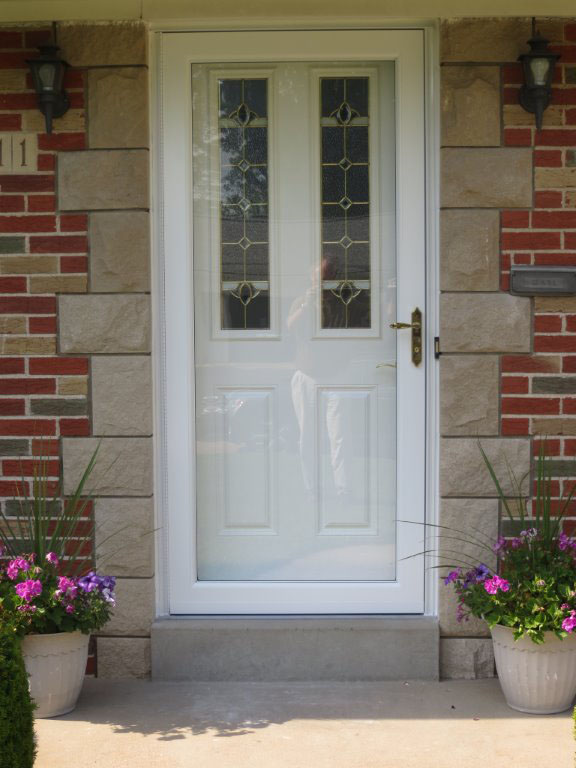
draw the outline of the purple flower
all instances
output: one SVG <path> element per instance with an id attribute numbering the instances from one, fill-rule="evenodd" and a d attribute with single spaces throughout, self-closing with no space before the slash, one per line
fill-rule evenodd
<path id="1" fill-rule="evenodd" d="M 97 575 L 94 571 L 90 571 L 86 576 L 81 577 L 78 581 L 78 585 L 83 592 L 89 593 L 100 588 L 101 582 L 101 577 Z"/>
<path id="2" fill-rule="evenodd" d="M 15 590 L 20 597 L 29 603 L 35 597 L 41 594 L 42 590 L 42 586 L 41 581 L 29 579 L 16 585 Z"/>
<path id="3" fill-rule="evenodd" d="M 66 613 L 71 614 L 75 612 L 75 608 L 74 607 L 71 603 L 67 605 L 65 609 Z"/>
<path id="4" fill-rule="evenodd" d="M 520 539 L 516 537 L 516 538 L 511 539 L 510 544 L 513 550 L 514 549 L 518 549 L 521 545 L 522 543 Z"/>
<path id="5" fill-rule="evenodd" d="M 444 579 L 444 585 L 448 585 L 454 582 L 459 579 L 461 574 L 461 570 L 457 569 L 450 572 Z"/>
<path id="6" fill-rule="evenodd" d="M 506 549 L 507 545 L 507 540 L 503 537 L 499 537 L 496 543 L 492 548 L 495 553 L 499 553 L 502 550 Z"/>
<path id="7" fill-rule="evenodd" d="M 521 531 L 520 533 L 520 537 L 521 537 L 528 541 L 535 538 L 538 534 L 537 529 L 533 527 L 526 530 Z"/>
<path id="8" fill-rule="evenodd" d="M 484 583 L 484 587 L 487 593 L 493 595 L 497 594 L 498 590 L 505 592 L 509 591 L 510 585 L 508 581 L 499 577 L 498 575 L 494 575 L 491 579 L 487 579 Z"/>
<path id="9" fill-rule="evenodd" d="M 476 574 L 476 579 L 477 583 L 484 581 L 490 576 L 490 570 L 483 562 L 477 566 L 475 570 Z"/>
<path id="10" fill-rule="evenodd" d="M 49 552 L 46 556 L 46 561 L 50 564 L 56 567 L 60 566 L 59 565 L 59 560 L 57 556 L 54 552 Z"/>
<path id="11" fill-rule="evenodd" d="M 84 592 L 89 593 L 96 590 L 100 591 L 102 594 L 106 589 L 109 593 L 113 591 L 115 586 L 115 578 L 108 576 L 101 576 L 93 571 L 91 571 L 85 576 L 81 577 L 78 581 L 78 585 Z"/>

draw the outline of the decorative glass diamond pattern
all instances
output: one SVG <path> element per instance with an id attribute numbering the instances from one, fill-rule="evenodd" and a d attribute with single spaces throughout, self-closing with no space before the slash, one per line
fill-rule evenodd
<path id="1" fill-rule="evenodd" d="M 352 202 L 349 198 L 345 197 L 339 201 L 339 206 L 345 210 L 347 210 L 351 207 L 352 203 Z"/>
<path id="2" fill-rule="evenodd" d="M 369 77 L 327 77 L 320 80 L 321 98 L 321 126 L 322 148 L 321 154 L 322 200 L 322 328 L 371 328 L 370 207 L 369 166 Z"/>
<path id="3" fill-rule="evenodd" d="M 228 78 L 219 81 L 220 164 L 221 172 L 220 205 L 221 263 L 221 328 L 233 330 L 265 329 L 270 328 L 269 285 L 268 200 L 268 120 L 267 115 L 268 79 Z"/>

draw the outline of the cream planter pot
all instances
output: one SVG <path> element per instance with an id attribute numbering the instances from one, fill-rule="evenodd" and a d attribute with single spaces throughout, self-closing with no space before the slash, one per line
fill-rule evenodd
<path id="1" fill-rule="evenodd" d="M 551 714 L 564 711 L 570 708 L 576 694 L 576 635 L 570 635 L 562 641 L 551 632 L 546 633 L 545 643 L 539 646 L 526 637 L 514 642 L 513 629 L 496 624 L 491 630 L 492 634 L 497 672 L 502 689 L 508 705 L 518 711 L 534 714 Z"/>
<path id="2" fill-rule="evenodd" d="M 46 718 L 66 714 L 74 709 L 81 689 L 85 673 L 88 651 L 89 636 L 78 632 L 63 632 L 63 633 L 40 635 L 26 635 L 22 641 L 22 651 L 26 669 L 29 676 L 30 693 L 37 706 L 34 714 L 36 718 Z"/>

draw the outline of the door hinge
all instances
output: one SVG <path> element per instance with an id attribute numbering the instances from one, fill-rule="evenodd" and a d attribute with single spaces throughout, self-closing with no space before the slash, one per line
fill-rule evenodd
<path id="1" fill-rule="evenodd" d="M 434 337 L 434 355 L 436 360 L 438 360 L 442 354 L 440 348 L 440 339 L 438 336 Z"/>

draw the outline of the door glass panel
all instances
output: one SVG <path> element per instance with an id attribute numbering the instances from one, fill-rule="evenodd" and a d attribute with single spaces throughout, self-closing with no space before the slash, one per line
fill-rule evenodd
<path id="1" fill-rule="evenodd" d="M 325 329 L 338 328 L 371 328 L 371 322 L 369 143 L 369 77 L 324 77 L 320 79 L 321 97 L 321 169 L 322 187 L 321 194 L 322 238 L 322 292 L 321 327 Z"/>
<path id="2" fill-rule="evenodd" d="M 270 328 L 270 310 L 268 236 L 268 79 L 228 78 L 218 81 L 218 105 L 220 177 L 221 300 L 221 328 L 239 330 Z"/>
<path id="3" fill-rule="evenodd" d="M 193 65 L 194 303 L 196 414 L 197 573 L 199 581 L 391 581 L 396 575 L 396 338 L 389 326 L 396 315 L 394 63 L 287 63 L 252 65 Z"/>

